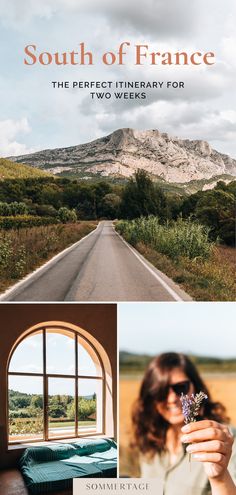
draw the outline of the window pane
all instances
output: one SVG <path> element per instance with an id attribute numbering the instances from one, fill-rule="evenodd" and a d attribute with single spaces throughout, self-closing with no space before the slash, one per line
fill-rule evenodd
<path id="1" fill-rule="evenodd" d="M 25 338 L 17 347 L 13 354 L 10 362 L 9 371 L 13 372 L 34 373 L 43 373 L 43 344 L 42 331 L 34 333 Z"/>
<path id="2" fill-rule="evenodd" d="M 78 381 L 78 419 L 79 421 L 78 426 L 80 434 L 93 433 L 102 433 L 103 429 L 102 424 L 102 412 L 103 408 L 102 385 L 102 380 L 90 379 L 86 379 L 80 378 Z"/>
<path id="3" fill-rule="evenodd" d="M 98 359 L 97 355 L 89 343 L 88 343 L 83 339 L 79 337 L 78 340 L 78 374 L 82 376 L 102 376 L 102 371 L 100 363 Z"/>
<path id="4" fill-rule="evenodd" d="M 47 361 L 46 365 L 48 374 L 52 374 L 75 375 L 75 339 L 74 334 L 75 333 L 57 329 L 51 329 L 46 331 L 46 351 Z"/>
<path id="5" fill-rule="evenodd" d="M 62 437 L 66 438 L 71 436 L 75 436 L 75 380 L 68 378 L 48 378 L 48 416 L 49 438 L 53 438 Z"/>
<path id="6" fill-rule="evenodd" d="M 9 376 L 9 390 L 8 394 L 9 410 L 9 442 L 23 441 L 37 439 L 43 439 L 43 377 L 34 377 L 34 378 L 26 376 Z"/>

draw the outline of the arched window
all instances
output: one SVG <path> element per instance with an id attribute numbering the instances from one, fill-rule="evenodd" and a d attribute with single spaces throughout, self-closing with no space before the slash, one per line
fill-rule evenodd
<path id="1" fill-rule="evenodd" d="M 22 339 L 14 350 L 9 361 L 8 374 L 8 399 L 9 443 L 32 441 L 51 440 L 104 433 L 105 396 L 106 390 L 104 368 L 100 356 L 91 342 L 78 332 L 65 326 L 53 325 L 39 327 Z"/>

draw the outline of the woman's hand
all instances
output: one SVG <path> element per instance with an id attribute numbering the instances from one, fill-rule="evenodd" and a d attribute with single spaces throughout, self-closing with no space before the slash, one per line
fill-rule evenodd
<path id="1" fill-rule="evenodd" d="M 203 462 L 204 467 L 209 480 L 214 479 L 223 480 L 227 473 L 227 468 L 231 455 L 232 451 L 233 437 L 228 428 L 224 425 L 212 420 L 201 420 L 203 421 L 193 422 L 186 425 L 181 429 L 184 434 L 181 438 L 181 442 L 189 444 L 186 449 L 188 453 L 191 453 L 191 459 Z"/>

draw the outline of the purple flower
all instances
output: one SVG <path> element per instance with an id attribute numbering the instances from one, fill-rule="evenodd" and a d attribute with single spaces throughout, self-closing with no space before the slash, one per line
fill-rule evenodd
<path id="1" fill-rule="evenodd" d="M 185 424 L 187 424 L 191 422 L 195 422 L 197 417 L 203 400 L 208 398 L 206 394 L 201 391 L 200 392 L 196 394 L 192 394 L 190 397 L 187 395 L 182 394 L 180 398 L 182 405 L 182 411 L 184 416 L 184 420 Z"/>

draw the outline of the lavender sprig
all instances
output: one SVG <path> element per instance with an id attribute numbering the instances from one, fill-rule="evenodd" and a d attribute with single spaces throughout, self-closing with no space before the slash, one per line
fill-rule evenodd
<path id="1" fill-rule="evenodd" d="M 208 398 L 206 394 L 201 391 L 197 394 L 193 394 L 189 397 L 188 395 L 181 394 L 180 400 L 182 404 L 182 410 L 184 417 L 184 423 L 187 424 L 191 422 L 196 422 L 196 417 L 198 416 L 201 405 L 203 401 L 203 400 Z M 191 454 L 189 454 L 189 462 L 191 462 Z M 190 465 L 190 471 L 191 469 L 191 463 Z"/>
<path id="2" fill-rule="evenodd" d="M 187 395 L 182 394 L 180 398 L 182 405 L 182 410 L 184 417 L 184 423 L 187 424 L 191 422 L 195 422 L 199 412 L 203 400 L 208 398 L 206 394 L 204 392 L 200 391 L 200 392 L 196 394 L 192 394 L 190 397 Z"/>

